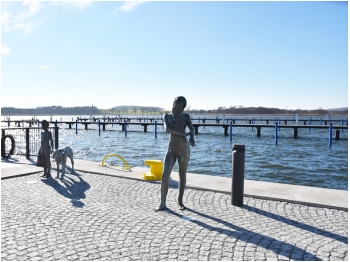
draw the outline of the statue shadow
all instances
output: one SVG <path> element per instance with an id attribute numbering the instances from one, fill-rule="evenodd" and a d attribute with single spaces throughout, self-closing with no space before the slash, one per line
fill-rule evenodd
<path id="1" fill-rule="evenodd" d="M 291 258 L 293 253 L 299 254 L 303 254 L 303 260 L 322 260 L 313 254 L 299 247 L 276 239 L 244 228 L 233 224 L 229 222 L 216 217 L 210 216 L 197 211 L 190 208 L 186 208 L 185 211 L 195 214 L 201 217 L 223 225 L 227 228 L 218 227 L 202 221 L 194 219 L 185 219 L 188 221 L 211 231 L 215 231 L 221 234 L 253 244 L 271 251 L 278 255 L 281 254 L 281 247 L 283 244 L 283 250 L 291 250 L 285 254 Z M 314 228 L 302 223 L 273 214 L 275 219 L 308 231 L 328 237 L 333 237 L 337 240 L 347 244 L 347 238 L 335 234 L 321 229 Z M 184 219 L 184 215 L 172 210 L 168 209 L 165 212 L 178 217 Z M 253 212 L 248 206 L 243 206 L 243 208 Z"/>
<path id="2" fill-rule="evenodd" d="M 83 179 L 79 173 L 75 172 L 75 173 L 66 174 L 62 176 L 61 173 L 59 178 L 55 179 L 56 174 L 50 178 L 41 180 L 42 182 L 56 190 L 60 194 L 69 199 L 73 206 L 81 208 L 84 206 L 84 203 L 79 200 L 86 198 L 85 192 L 90 188 L 90 184 L 83 180 Z M 63 183 L 59 183 L 59 181 Z"/>
<path id="3" fill-rule="evenodd" d="M 264 210 L 246 205 L 245 204 L 242 208 L 247 210 L 269 218 L 277 221 L 282 222 L 288 225 L 294 226 L 301 229 L 308 231 L 312 233 L 324 236 L 338 241 L 343 243 L 348 244 L 348 238 L 338 234 L 322 229 L 293 220 Z"/>

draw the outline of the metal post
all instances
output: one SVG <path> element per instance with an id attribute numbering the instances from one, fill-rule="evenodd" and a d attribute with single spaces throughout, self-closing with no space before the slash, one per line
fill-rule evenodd
<path id="1" fill-rule="evenodd" d="M 59 127 L 57 126 L 55 126 L 55 149 L 57 150 L 59 147 Z"/>
<path id="2" fill-rule="evenodd" d="M 230 123 L 230 142 L 232 142 L 232 120 Z"/>
<path id="3" fill-rule="evenodd" d="M 309 118 L 309 122 L 308 123 L 310 127 L 311 124 L 311 120 Z M 311 130 L 309 126 L 308 130 L 310 133 Z"/>
<path id="4" fill-rule="evenodd" d="M 332 123 L 330 123 L 329 128 L 329 147 L 333 146 L 332 145 Z"/>
<path id="5" fill-rule="evenodd" d="M 78 123 L 76 119 L 76 134 L 78 134 Z"/>
<path id="6" fill-rule="evenodd" d="M 245 152 L 245 145 L 233 145 L 232 158 L 232 177 L 231 198 L 231 204 L 235 206 L 241 206 L 243 205 L 244 183 L 244 174 Z"/>
<path id="7" fill-rule="evenodd" d="M 29 159 L 30 158 L 30 154 L 29 149 L 30 151 L 29 142 L 29 128 L 27 128 L 25 129 L 25 133 L 26 149 L 26 159 Z"/>
<path id="8" fill-rule="evenodd" d="M 98 124 L 99 135 L 99 137 L 101 132 L 99 131 L 101 131 L 100 128 L 100 121 L 99 119 Z"/>
<path id="9" fill-rule="evenodd" d="M 278 140 L 278 124 L 276 121 L 275 126 L 275 143 L 277 146 Z"/>
<path id="10" fill-rule="evenodd" d="M 124 121 L 124 125 L 125 137 L 127 137 L 127 124 L 125 119 Z"/>
<path id="11" fill-rule="evenodd" d="M 155 138 L 157 138 L 157 121 L 155 121 Z"/>
<path id="12" fill-rule="evenodd" d="M 205 116 L 203 120 L 204 126 L 204 130 L 205 128 Z"/>

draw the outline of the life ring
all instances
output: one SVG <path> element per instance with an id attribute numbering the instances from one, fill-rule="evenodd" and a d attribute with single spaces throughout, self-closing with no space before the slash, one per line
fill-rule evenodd
<path id="1" fill-rule="evenodd" d="M 2 137 L 1 142 L 1 157 L 4 158 L 9 158 L 14 154 L 15 146 L 15 141 L 12 135 L 6 135 Z M 5 142 L 6 138 L 9 138 L 11 141 L 11 148 L 8 154 L 6 156 L 5 147 Z"/>

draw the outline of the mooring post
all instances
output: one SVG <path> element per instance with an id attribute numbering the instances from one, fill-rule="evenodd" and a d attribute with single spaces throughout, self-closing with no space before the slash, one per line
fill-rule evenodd
<path id="1" fill-rule="evenodd" d="M 100 125 L 100 120 L 98 120 L 98 127 L 99 137 L 101 132 L 100 133 L 101 130 L 100 129 L 101 123 Z"/>
<path id="2" fill-rule="evenodd" d="M 127 137 L 127 124 L 125 119 L 124 121 L 124 125 L 125 137 Z"/>
<path id="3" fill-rule="evenodd" d="M 227 136 L 228 134 L 228 126 L 223 126 L 224 128 L 224 135 Z"/>
<path id="4" fill-rule="evenodd" d="M 333 146 L 332 145 L 332 123 L 330 123 L 329 128 L 329 147 Z"/>
<path id="5" fill-rule="evenodd" d="M 76 134 L 78 134 L 78 121 L 76 119 Z"/>
<path id="6" fill-rule="evenodd" d="M 342 118 L 341 122 L 341 126 L 345 125 L 344 124 L 344 120 Z M 341 130 L 342 134 L 343 132 L 343 127 Z"/>
<path id="7" fill-rule="evenodd" d="M 244 175 L 245 153 L 245 145 L 233 145 L 232 158 L 232 177 L 231 198 L 231 204 L 235 206 L 241 206 L 243 205 L 244 183 Z"/>
<path id="8" fill-rule="evenodd" d="M 336 129 L 336 133 L 335 140 L 339 140 L 340 138 L 340 130 L 338 129 Z"/>
<path id="9" fill-rule="evenodd" d="M 25 129 L 25 133 L 26 149 L 26 159 L 29 159 L 30 158 L 30 154 L 29 149 L 30 151 L 29 142 L 29 128 L 27 128 Z"/>
<path id="10" fill-rule="evenodd" d="M 298 130 L 295 126 L 294 131 L 294 138 L 297 138 L 298 134 Z"/>
<path id="11" fill-rule="evenodd" d="M 198 126 L 194 126 L 195 132 L 195 134 L 198 134 Z"/>
<path id="12" fill-rule="evenodd" d="M 205 128 L 205 116 L 203 120 L 204 126 L 204 130 Z M 198 131 L 197 129 L 197 133 L 198 135 Z"/>
<path id="13" fill-rule="evenodd" d="M 230 123 L 230 142 L 232 142 L 232 120 Z"/>
<path id="14" fill-rule="evenodd" d="M 8 127 L 10 127 L 10 120 L 8 120 Z"/>
<path id="15" fill-rule="evenodd" d="M 311 124 L 311 120 L 309 118 L 308 125 L 310 126 Z M 311 128 L 309 126 L 308 130 L 310 133 L 311 129 Z"/>
<path id="16" fill-rule="evenodd" d="M 257 127 L 257 137 L 260 137 L 261 135 L 261 127 Z"/>
<path id="17" fill-rule="evenodd" d="M 278 124 L 276 121 L 275 126 L 275 143 L 277 146 L 278 140 Z"/>
<path id="18" fill-rule="evenodd" d="M 155 121 L 155 137 L 157 140 L 157 121 Z"/>

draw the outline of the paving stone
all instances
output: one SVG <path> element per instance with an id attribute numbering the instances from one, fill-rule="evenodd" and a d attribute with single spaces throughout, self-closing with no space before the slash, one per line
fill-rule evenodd
<path id="1" fill-rule="evenodd" d="M 68 174 L 61 180 L 48 180 L 40 178 L 38 174 L 1 180 L 2 199 L 1 236 L 1 260 L 143 260 L 219 260 L 337 260 L 348 261 L 348 217 L 347 212 L 334 209 L 312 207 L 279 201 L 264 200 L 245 197 L 243 207 L 235 207 L 230 204 L 230 195 L 216 192 L 186 189 L 185 198 L 188 209 L 183 211 L 177 209 L 177 188 L 169 188 L 167 203 L 169 210 L 155 213 L 153 209 L 159 205 L 160 184 L 81 172 L 75 174 Z M 184 216 L 193 220 L 183 220 Z M 38 181 L 30 185 L 29 181 Z M 82 204 L 76 205 L 77 201 Z"/>

